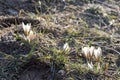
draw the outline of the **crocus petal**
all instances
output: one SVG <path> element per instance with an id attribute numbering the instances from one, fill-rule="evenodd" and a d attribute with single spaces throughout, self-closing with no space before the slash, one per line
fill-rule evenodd
<path id="1" fill-rule="evenodd" d="M 26 23 L 28 24 L 25 25 L 23 21 L 22 23 L 22 27 L 26 36 L 28 36 L 31 29 L 31 24 Z"/>
<path id="2" fill-rule="evenodd" d="M 89 69 L 93 70 L 93 64 L 91 64 L 88 62 L 87 64 Z"/>
<path id="3" fill-rule="evenodd" d="M 97 60 L 98 57 L 98 50 L 96 49 L 94 49 L 94 55 Z"/>
<path id="4" fill-rule="evenodd" d="M 70 49 L 69 44 L 67 43 L 65 43 L 63 47 L 63 48 L 66 53 L 67 50 L 67 53 Z"/>
<path id="5" fill-rule="evenodd" d="M 31 30 L 30 29 L 29 36 L 28 34 L 27 38 L 29 42 L 34 39 L 35 35 L 33 31 Z"/>
<path id="6" fill-rule="evenodd" d="M 27 28 L 27 32 L 29 32 L 31 28 L 31 24 L 27 24 L 26 27 Z"/>
<path id="7" fill-rule="evenodd" d="M 94 49 L 95 49 L 92 45 L 89 50 L 90 52 L 90 57 L 92 57 L 94 53 Z"/>
<path id="8" fill-rule="evenodd" d="M 25 32 L 25 27 L 26 29 L 24 22 L 22 22 L 22 27 Z"/>
<path id="9" fill-rule="evenodd" d="M 102 55 L 102 50 L 99 46 L 98 49 L 94 49 L 94 55 L 97 61 L 99 61 L 99 60 Z"/>
<path id="10" fill-rule="evenodd" d="M 102 50 L 99 46 L 98 48 L 98 52 L 99 56 L 102 56 Z"/>
<path id="11" fill-rule="evenodd" d="M 87 47 L 83 47 L 82 50 L 83 55 L 87 58 L 89 57 L 89 46 Z"/>

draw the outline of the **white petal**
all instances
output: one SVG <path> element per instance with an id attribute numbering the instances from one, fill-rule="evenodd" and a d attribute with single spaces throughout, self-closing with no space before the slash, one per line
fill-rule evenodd
<path id="1" fill-rule="evenodd" d="M 69 51 L 70 49 L 69 44 L 67 43 L 65 43 L 63 47 L 64 51 Z"/>
<path id="2" fill-rule="evenodd" d="M 87 64 L 90 70 L 91 69 L 92 71 L 93 67 L 93 64 L 91 64 L 88 62 Z"/>
<path id="3" fill-rule="evenodd" d="M 25 32 L 25 27 L 26 27 L 23 21 L 22 23 L 22 27 Z"/>
<path id="4" fill-rule="evenodd" d="M 26 27 L 27 30 L 25 31 L 29 32 L 31 28 L 31 24 L 27 24 Z"/>
<path id="5" fill-rule="evenodd" d="M 102 50 L 99 46 L 98 49 L 94 49 L 94 55 L 96 59 L 100 58 L 102 55 Z"/>
<path id="6" fill-rule="evenodd" d="M 98 50 L 96 49 L 94 49 L 94 55 L 97 60 L 98 57 Z"/>
<path id="7" fill-rule="evenodd" d="M 30 32 L 28 36 L 27 37 L 27 38 L 29 42 L 34 39 L 35 35 L 33 31 L 31 29 Z"/>
<path id="8" fill-rule="evenodd" d="M 89 50 L 90 52 L 90 56 L 92 57 L 94 53 L 94 49 L 95 49 L 92 45 Z"/>
<path id="9" fill-rule="evenodd" d="M 101 56 L 102 56 L 102 50 L 99 46 L 98 48 L 98 55 Z"/>
<path id="10" fill-rule="evenodd" d="M 22 25 L 25 35 L 28 36 L 31 29 L 31 24 L 26 23 L 28 24 L 25 25 L 23 21 L 22 24 Z"/>
<path id="11" fill-rule="evenodd" d="M 82 50 L 84 56 L 87 57 L 88 57 L 89 53 L 89 46 L 87 47 L 83 47 Z"/>

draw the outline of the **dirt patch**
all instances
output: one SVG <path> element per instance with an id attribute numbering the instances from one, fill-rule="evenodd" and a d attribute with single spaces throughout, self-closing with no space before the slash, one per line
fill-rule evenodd
<path id="1" fill-rule="evenodd" d="M 23 68 L 23 69 L 20 73 L 19 78 L 20 76 L 19 80 L 50 80 L 50 74 L 51 76 L 50 72 L 50 68 L 49 65 L 45 64 L 47 63 L 41 62 L 38 63 L 38 61 L 30 61 L 30 62 L 26 64 Z"/>
<path id="2" fill-rule="evenodd" d="M 6 0 L 4 1 L 0 1 L 0 7 L 1 7 L 0 11 L 1 11 L 0 15 L 10 14 L 11 15 L 16 15 L 20 12 L 18 11 L 22 9 L 28 11 L 35 12 L 35 4 L 30 0 Z"/>

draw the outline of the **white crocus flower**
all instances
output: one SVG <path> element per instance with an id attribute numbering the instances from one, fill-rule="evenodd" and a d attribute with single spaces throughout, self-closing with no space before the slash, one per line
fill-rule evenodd
<path id="1" fill-rule="evenodd" d="M 94 55 L 97 61 L 100 61 L 101 55 L 102 57 L 102 50 L 99 46 L 98 49 L 94 49 Z"/>
<path id="2" fill-rule="evenodd" d="M 63 47 L 63 49 L 65 52 L 69 52 L 70 50 L 69 44 L 67 43 L 65 43 Z"/>
<path id="3" fill-rule="evenodd" d="M 89 57 L 89 53 L 90 53 L 89 49 L 89 45 L 88 47 L 82 47 L 82 52 L 85 58 L 88 59 Z"/>
<path id="4" fill-rule="evenodd" d="M 28 36 L 27 35 L 27 39 L 30 43 L 32 39 L 33 40 L 35 38 L 35 34 L 31 29 Z"/>
<path id="5" fill-rule="evenodd" d="M 90 53 L 90 58 L 94 57 L 93 56 L 95 47 L 93 46 L 92 45 L 89 49 Z"/>
<path id="6" fill-rule="evenodd" d="M 91 61 L 91 63 L 87 62 L 88 68 L 91 70 L 93 70 L 93 65 Z"/>
<path id="7" fill-rule="evenodd" d="M 28 24 L 25 25 L 22 21 L 22 27 L 24 31 L 26 37 L 27 36 L 28 36 L 31 29 L 31 24 L 26 23 Z"/>

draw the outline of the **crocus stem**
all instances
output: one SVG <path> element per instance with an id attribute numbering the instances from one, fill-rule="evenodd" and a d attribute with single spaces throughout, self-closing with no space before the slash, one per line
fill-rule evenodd
<path id="1" fill-rule="evenodd" d="M 98 62 L 97 65 L 97 72 L 100 68 L 100 62 Z"/>

